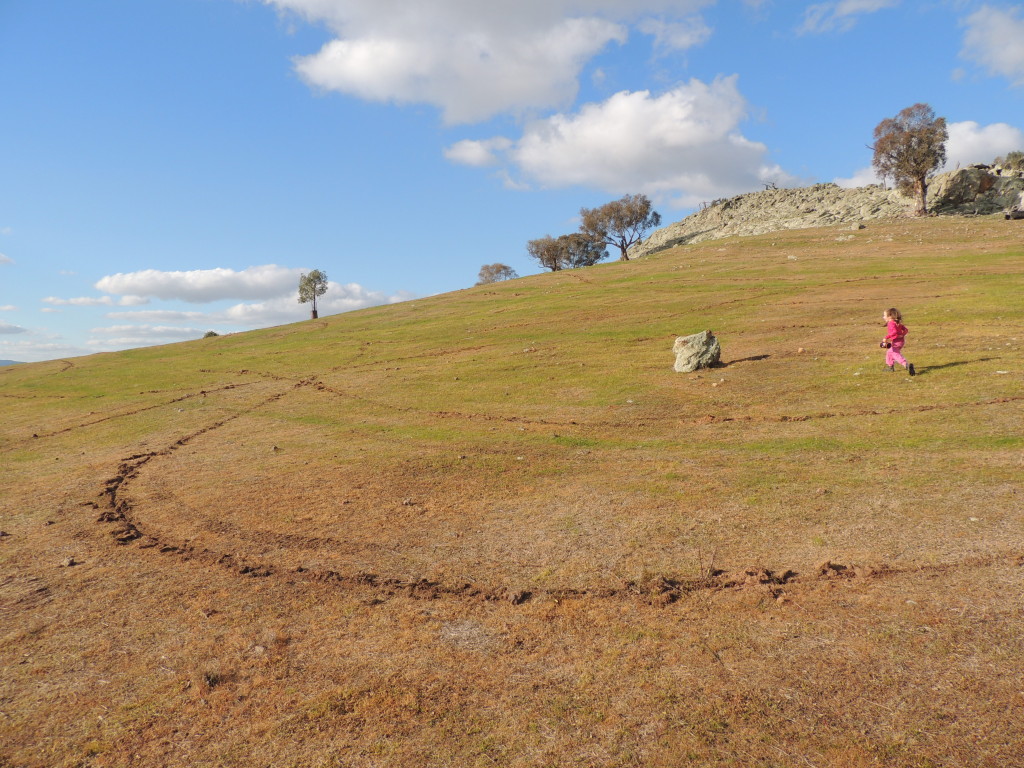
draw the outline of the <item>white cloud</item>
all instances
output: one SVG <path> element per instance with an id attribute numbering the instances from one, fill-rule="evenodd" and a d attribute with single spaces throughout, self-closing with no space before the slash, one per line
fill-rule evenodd
<path id="1" fill-rule="evenodd" d="M 451 161 L 466 165 L 480 167 L 495 165 L 499 163 L 498 152 L 508 150 L 513 143 L 508 139 L 501 136 L 486 140 L 464 140 L 457 142 L 444 150 L 444 156 Z"/>
<path id="2" fill-rule="evenodd" d="M 57 341 L 24 340 L 10 341 L 0 339 L 0 358 L 24 361 L 38 361 L 54 359 L 59 357 L 81 355 L 86 353 L 85 349 Z"/>
<path id="3" fill-rule="evenodd" d="M 0 334 L 18 334 L 27 332 L 27 329 L 19 326 L 0 321 Z"/>
<path id="4" fill-rule="evenodd" d="M 296 12 L 311 22 L 324 22 L 337 36 L 316 53 L 295 58 L 296 71 L 311 85 L 373 101 L 433 104 L 442 110 L 447 123 L 480 121 L 500 113 L 566 107 L 576 97 L 579 74 L 586 63 L 610 43 L 624 43 L 628 33 L 624 22 L 657 13 L 667 26 L 689 18 L 714 0 L 434 0 L 428 3 L 369 0 L 264 0 L 280 9 Z M 664 39 L 683 42 L 679 34 Z M 689 22 L 693 38 L 696 21 Z"/>
<path id="5" fill-rule="evenodd" d="M 104 327 L 93 328 L 91 333 L 108 334 L 130 334 L 133 338 L 154 339 L 180 339 L 191 338 L 204 333 L 203 329 L 171 326 L 135 325 L 116 325 Z"/>
<path id="6" fill-rule="evenodd" d="M 225 325 L 248 329 L 299 321 L 309 316 L 310 305 L 297 302 L 297 280 L 296 289 L 289 288 L 287 293 L 260 302 L 235 304 L 227 309 L 207 312 L 164 310 L 143 310 L 107 313 L 106 317 L 116 320 L 161 323 L 185 322 L 221 326 Z M 318 312 L 322 316 L 384 304 L 394 303 L 414 297 L 402 291 L 392 295 L 369 290 L 356 283 L 342 284 L 330 280 L 327 292 L 318 299 Z"/>
<path id="7" fill-rule="evenodd" d="M 2 253 L 0 253 L 0 264 L 15 264 L 14 260 Z"/>
<path id="8" fill-rule="evenodd" d="M 785 186 L 798 180 L 766 161 L 767 149 L 763 144 L 746 139 L 737 129 L 747 114 L 747 103 L 738 90 L 736 76 L 716 78 L 710 85 L 695 79 L 662 95 L 654 97 L 649 91 L 619 92 L 603 102 L 584 105 L 577 114 L 562 114 L 528 124 L 522 137 L 502 153 L 504 161 L 535 182 L 546 187 L 586 186 L 617 194 L 641 192 L 660 199 L 671 197 L 678 207 L 692 207 L 704 201 L 753 190 L 768 180 Z M 473 155 L 467 150 L 449 154 L 449 158 Z"/>
<path id="9" fill-rule="evenodd" d="M 212 313 L 210 319 L 247 327 L 255 327 L 294 322 L 309 317 L 311 305 L 297 302 L 297 292 L 293 292 L 263 302 L 247 304 L 237 304 L 220 313 Z M 342 284 L 329 281 L 327 293 L 317 300 L 318 312 L 322 316 L 405 300 L 412 297 L 404 293 L 388 296 L 382 292 L 370 291 L 356 283 Z"/>
<path id="10" fill-rule="evenodd" d="M 44 297 L 41 302 L 54 306 L 134 306 L 147 304 L 148 300 L 140 296 L 126 295 L 117 300 L 110 296 L 94 297 L 77 297 L 68 299 L 64 299 L 56 297 Z"/>
<path id="11" fill-rule="evenodd" d="M 871 165 L 857 170 L 850 178 L 838 178 L 834 179 L 834 183 L 843 188 L 856 188 L 881 183 L 882 180 L 878 177 L 875 170 Z"/>
<path id="12" fill-rule="evenodd" d="M 262 299 L 280 295 L 289 290 L 297 290 L 298 280 L 303 270 L 296 268 L 286 268 L 271 264 L 246 268 L 240 271 L 224 268 L 184 271 L 145 270 L 131 273 L 120 273 L 103 277 L 94 285 L 97 289 L 113 294 L 160 298 L 167 300 L 177 299 L 191 303 L 202 303 L 227 299 Z"/>
<path id="13" fill-rule="evenodd" d="M 158 345 L 201 338 L 207 329 L 191 327 L 142 325 L 117 325 L 93 328 L 90 332 L 95 335 L 86 342 L 87 346 L 94 351 L 112 351 L 135 347 Z"/>
<path id="14" fill-rule="evenodd" d="M 654 36 L 656 48 L 666 50 L 684 50 L 704 43 L 712 35 L 712 30 L 704 21 L 702 17 L 697 16 L 681 21 L 670 22 L 659 19 L 650 18 L 642 20 L 638 25 L 638 29 L 643 33 Z"/>
<path id="15" fill-rule="evenodd" d="M 212 313 L 196 311 L 156 310 L 140 310 L 138 311 L 112 312 L 104 315 L 108 318 L 127 321 L 145 321 L 161 323 L 188 322 L 207 320 L 211 317 Z"/>
<path id="16" fill-rule="evenodd" d="M 861 14 L 872 13 L 898 5 L 899 0 L 836 0 L 831 2 L 826 2 L 810 5 L 805 11 L 803 23 L 798 30 L 799 33 L 808 33 L 813 34 L 833 31 L 846 32 L 856 24 L 856 17 Z"/>
<path id="17" fill-rule="evenodd" d="M 17 307 L 14 305 L 4 305 L 0 306 L 0 311 L 16 311 Z"/>
<path id="18" fill-rule="evenodd" d="M 989 163 L 997 157 L 1016 150 L 1024 150 L 1024 131 L 1005 123 L 996 123 L 981 127 L 975 120 L 948 124 L 947 159 L 946 170 L 973 163 Z"/>
<path id="19" fill-rule="evenodd" d="M 964 46 L 961 52 L 962 56 L 984 66 L 990 74 L 1003 76 L 1016 86 L 1024 85 L 1024 19 L 1018 18 L 1019 6 L 1004 10 L 985 5 L 963 21 L 967 29 L 964 38 Z"/>

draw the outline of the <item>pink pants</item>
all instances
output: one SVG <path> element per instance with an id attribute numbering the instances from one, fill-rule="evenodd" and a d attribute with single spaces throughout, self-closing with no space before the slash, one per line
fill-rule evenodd
<path id="1" fill-rule="evenodd" d="M 892 346 L 886 351 L 886 365 L 891 367 L 894 363 L 898 363 L 904 367 L 908 365 L 907 360 L 902 356 L 901 351 L 904 346 L 905 342 L 901 340 L 892 342 Z"/>

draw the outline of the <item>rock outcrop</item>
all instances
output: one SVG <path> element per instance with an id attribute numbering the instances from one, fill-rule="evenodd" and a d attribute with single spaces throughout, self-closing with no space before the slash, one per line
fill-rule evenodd
<path id="1" fill-rule="evenodd" d="M 711 331 L 706 330 L 693 335 L 677 337 L 672 350 L 676 356 L 674 367 L 675 372 L 691 372 L 703 368 L 707 368 L 719 362 L 721 354 L 721 345 Z"/>
<path id="2" fill-rule="evenodd" d="M 929 187 L 929 210 L 939 214 L 976 214 L 982 215 L 1000 212 L 1013 206 L 1024 191 L 1024 171 L 1007 171 L 997 166 L 976 165 L 937 175 L 931 179 Z"/>
<path id="3" fill-rule="evenodd" d="M 756 235 L 775 231 L 845 224 L 853 225 L 875 219 L 888 219 L 906 216 L 912 208 L 912 201 L 897 192 L 878 185 L 846 189 L 831 182 L 798 189 L 774 189 L 740 195 L 726 200 L 715 201 L 699 212 L 657 231 L 630 250 L 629 257 L 635 258 L 680 245 L 733 236 Z M 1024 172 L 994 166 L 976 165 L 933 176 L 929 183 L 928 199 L 929 211 L 942 215 L 984 215 L 1008 210 L 1024 191 Z"/>

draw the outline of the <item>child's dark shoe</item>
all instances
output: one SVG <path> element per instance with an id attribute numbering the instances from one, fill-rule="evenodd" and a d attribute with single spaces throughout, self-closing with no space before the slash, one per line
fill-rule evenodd
<path id="1" fill-rule="evenodd" d="M 908 363 L 908 372 L 910 376 L 914 376 L 916 375 L 916 371 L 914 366 L 913 363 Z"/>
<path id="2" fill-rule="evenodd" d="M 884 369 L 889 372 L 894 372 L 894 366 L 890 365 L 888 366 L 884 366 Z"/>

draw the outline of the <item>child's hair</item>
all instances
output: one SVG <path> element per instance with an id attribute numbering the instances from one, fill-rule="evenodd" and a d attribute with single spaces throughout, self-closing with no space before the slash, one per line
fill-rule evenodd
<path id="1" fill-rule="evenodd" d="M 894 320 L 898 323 L 902 323 L 902 318 L 901 314 L 897 308 L 890 308 L 885 311 L 885 316 Z"/>

